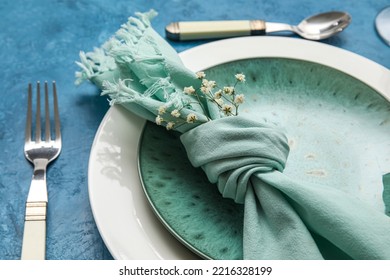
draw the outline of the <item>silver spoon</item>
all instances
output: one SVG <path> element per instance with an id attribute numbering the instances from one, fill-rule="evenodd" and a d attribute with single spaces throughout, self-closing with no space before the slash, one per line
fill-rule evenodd
<path id="1" fill-rule="evenodd" d="M 218 21 L 200 21 L 178 22 L 173 22 L 166 26 L 166 35 L 168 39 L 180 41 L 203 39 L 210 39 L 256 35 L 263 35 L 276 32 L 288 31 L 293 32 L 306 39 L 313 40 L 320 40 L 328 38 L 344 30 L 351 23 L 351 17 L 348 13 L 335 11 L 315 15 L 305 19 L 296 26 L 280 23 L 266 22 L 262 20 L 240 20 Z"/>
<path id="2" fill-rule="evenodd" d="M 375 22 L 377 31 L 381 38 L 390 46 L 390 6 L 388 7 L 383 9 L 377 16 Z"/>

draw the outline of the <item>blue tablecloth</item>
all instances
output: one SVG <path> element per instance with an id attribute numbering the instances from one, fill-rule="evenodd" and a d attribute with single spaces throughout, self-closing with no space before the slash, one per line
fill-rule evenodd
<path id="1" fill-rule="evenodd" d="M 300 0 L 295 1 L 285 0 L 211 0 L 207 1 L 169 0 L 165 1 L 123 0 L 112 1 L 108 0 L 81 1 L 71 0 L 36 0 L 32 1 L 14 0 L 2 0 L 0 4 L 0 61 L 2 65 L 0 79 L 0 170 L 0 259 L 19 259 L 23 233 L 25 204 L 33 168 L 25 159 L 23 153 L 25 120 L 27 97 L 27 83 L 39 80 L 56 80 L 58 87 L 63 139 L 63 150 L 59 158 L 50 166 L 47 179 L 49 183 L 49 198 L 47 240 L 47 259 L 111 259 L 112 257 L 105 246 L 95 224 L 89 203 L 87 177 L 89 154 L 95 133 L 109 106 L 106 99 L 101 97 L 94 86 L 87 84 L 78 87 L 74 86 L 74 72 L 78 69 L 75 64 L 80 50 L 88 51 L 104 42 L 135 12 L 154 8 L 160 15 L 152 22 L 155 29 L 164 36 L 164 26 L 172 21 L 197 20 L 248 19 L 262 18 L 270 21 L 296 24 L 309 15 L 330 10 L 340 10 L 350 12 L 353 24 L 338 36 L 325 40 L 324 43 L 349 50 L 390 68 L 390 49 L 377 35 L 374 24 L 375 17 L 381 9 L 390 4 L 388 0 L 374 0 L 346 1 L 330 0 L 322 1 Z M 175 49 L 179 52 L 205 42 L 203 41 L 190 42 L 171 42 Z"/>

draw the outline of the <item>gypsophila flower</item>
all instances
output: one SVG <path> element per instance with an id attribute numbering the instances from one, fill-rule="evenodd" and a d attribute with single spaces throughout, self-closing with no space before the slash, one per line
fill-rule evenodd
<path id="1" fill-rule="evenodd" d="M 214 95 L 214 99 L 218 99 L 222 98 L 222 90 L 219 90 L 215 92 Z"/>
<path id="2" fill-rule="evenodd" d="M 203 79 L 202 82 L 202 86 L 203 86 L 207 87 L 211 89 L 216 87 L 217 83 L 216 85 L 216 82 L 211 80 L 212 81 L 206 80 L 208 79 Z"/>
<path id="3" fill-rule="evenodd" d="M 175 124 L 173 123 L 175 122 L 168 122 L 166 126 L 167 131 L 168 130 L 172 130 L 173 129 Z"/>
<path id="4" fill-rule="evenodd" d="M 199 87 L 189 86 L 183 87 L 183 91 L 176 91 L 170 95 L 166 103 L 159 107 L 157 116 L 155 120 L 156 124 L 162 125 L 168 130 L 178 130 L 183 124 L 194 123 L 202 123 L 206 121 L 211 121 L 211 117 L 206 115 L 206 120 L 204 119 L 202 114 L 198 115 L 198 111 L 194 108 L 200 108 L 203 112 L 207 112 L 208 102 L 214 103 L 215 108 L 219 110 L 221 116 L 237 116 L 239 113 L 239 108 L 242 103 L 244 103 L 245 98 L 244 94 L 238 93 L 236 88 L 238 83 L 245 81 L 245 75 L 241 74 L 235 74 L 236 81 L 233 86 L 218 87 L 216 81 L 205 79 L 205 73 L 203 72 L 196 73 L 201 83 Z M 166 116 L 170 120 L 165 120 Z"/>
<path id="5" fill-rule="evenodd" d="M 217 85 L 215 81 L 208 81 L 207 79 L 203 79 L 202 81 L 202 85 L 200 89 L 202 93 L 208 94 L 209 93 L 214 89 Z"/>
<path id="6" fill-rule="evenodd" d="M 234 103 L 238 104 L 242 104 L 243 103 L 245 98 L 243 94 L 238 94 L 240 95 L 235 96 Z"/>
<path id="7" fill-rule="evenodd" d="M 164 114 L 166 111 L 167 107 L 163 105 L 159 107 L 158 110 L 158 114 Z"/>
<path id="8" fill-rule="evenodd" d="M 155 120 L 155 121 L 157 125 L 161 125 L 163 121 L 163 118 L 159 115 L 158 115 Z"/>
<path id="9" fill-rule="evenodd" d="M 222 106 L 222 110 L 224 114 L 228 116 L 229 115 L 231 115 L 233 110 L 233 106 L 229 104 L 225 104 Z"/>
<path id="10" fill-rule="evenodd" d="M 206 76 L 206 74 L 202 71 L 200 71 L 196 73 L 197 78 L 200 79 L 204 79 Z"/>
<path id="11" fill-rule="evenodd" d="M 237 81 L 241 82 L 245 82 L 245 75 L 241 73 L 237 74 L 236 73 L 235 77 L 237 80 Z"/>
<path id="12" fill-rule="evenodd" d="M 192 113 L 190 113 L 189 115 L 188 113 L 187 120 L 186 118 L 187 123 L 193 123 L 198 119 L 196 115 Z"/>
<path id="13" fill-rule="evenodd" d="M 181 115 L 179 110 L 177 109 L 176 109 L 172 111 L 171 114 L 172 116 L 177 118 L 181 116 L 179 115 Z"/>
<path id="14" fill-rule="evenodd" d="M 183 91 L 185 94 L 192 95 L 195 93 L 195 88 L 194 90 L 193 86 L 189 86 L 191 87 L 184 87 L 184 90 Z"/>
<path id="15" fill-rule="evenodd" d="M 224 87 L 223 90 L 224 93 L 229 95 L 233 93 L 234 91 L 234 87 Z"/>
<path id="16" fill-rule="evenodd" d="M 211 90 L 207 87 L 203 86 L 202 85 L 200 89 L 202 93 L 206 94 Z"/>

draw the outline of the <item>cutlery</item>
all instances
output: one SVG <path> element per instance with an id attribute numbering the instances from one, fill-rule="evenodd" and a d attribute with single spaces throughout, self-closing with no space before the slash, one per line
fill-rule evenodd
<path id="1" fill-rule="evenodd" d="M 376 28 L 378 33 L 383 40 L 390 46 L 390 6 L 385 8 L 377 15 L 375 22 Z"/>
<path id="2" fill-rule="evenodd" d="M 24 152 L 26 158 L 33 164 L 34 168 L 32 179 L 27 199 L 25 217 L 24 230 L 21 259 L 32 259 L 41 260 L 45 259 L 46 243 L 46 216 L 48 200 L 46 181 L 46 168 L 48 164 L 58 157 L 62 146 L 61 141 L 60 124 L 58 106 L 56 85 L 53 80 L 52 87 L 53 94 L 54 129 L 54 133 L 51 132 L 49 100 L 49 87 L 46 81 L 44 85 L 45 105 L 44 112 L 44 133 L 42 133 L 41 124 L 41 87 L 38 81 L 36 85 L 36 96 L 35 131 L 33 131 L 32 94 L 33 96 L 32 84 L 28 85 L 28 102 Z"/>
<path id="3" fill-rule="evenodd" d="M 218 21 L 200 21 L 174 22 L 167 25 L 165 30 L 167 38 L 172 40 L 181 41 L 201 39 L 224 38 L 231 37 L 255 35 L 263 35 L 276 32 L 288 31 L 293 32 L 306 39 L 313 40 L 321 40 L 332 36 L 344 30 L 351 23 L 351 17 L 348 13 L 335 11 L 315 15 L 305 19 L 296 26 L 280 23 L 266 22 L 262 20 L 240 20 Z"/>

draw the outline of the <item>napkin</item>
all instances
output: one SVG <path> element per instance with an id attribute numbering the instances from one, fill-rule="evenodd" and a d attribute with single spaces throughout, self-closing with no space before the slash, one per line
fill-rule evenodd
<path id="1" fill-rule="evenodd" d="M 223 117 L 217 102 L 191 94 L 194 88 L 212 87 L 213 83 L 204 79 L 204 75 L 193 73 L 186 68 L 173 48 L 155 32 L 149 21 L 157 14 L 153 10 L 146 13 L 139 13 L 129 19 L 107 43 L 91 52 L 80 52 L 80 71 L 76 73 L 76 84 L 88 80 L 100 87 L 103 95 L 108 95 L 112 104 L 119 104 L 146 119 L 176 130 L 182 133 L 181 140 L 193 166 L 202 168 L 212 183 L 216 183 L 222 196 L 245 205 L 243 239 L 243 255 L 245 259 L 313 259 L 336 258 L 369 259 L 390 259 L 390 217 L 339 190 L 336 186 L 326 186 L 297 181 L 283 174 L 289 151 L 287 136 L 280 129 L 240 116 Z M 383 176 L 384 190 L 383 196 L 387 213 L 389 209 L 390 175 Z M 173 108 L 180 108 L 180 113 L 174 113 Z"/>
<path id="2" fill-rule="evenodd" d="M 244 259 L 323 259 L 321 249 L 334 256 L 344 253 L 354 259 L 390 259 L 390 218 L 384 214 L 367 206 L 360 201 L 340 191 L 335 187 L 298 182 L 282 173 L 286 162 L 289 150 L 286 137 L 280 130 L 243 117 L 230 117 L 213 121 L 193 129 L 181 136 L 181 140 L 185 147 L 192 165 L 202 167 L 211 182 L 217 183 L 219 191 L 225 196 L 245 205 L 244 220 Z M 328 248 L 319 248 L 311 233 L 317 234 L 329 242 Z"/>
<path id="3" fill-rule="evenodd" d="M 137 17 L 130 17 L 127 23 L 122 25 L 115 35 L 100 48 L 95 48 L 93 52 L 80 52 L 80 62 L 75 62 L 81 67 L 82 71 L 76 72 L 76 85 L 88 80 L 103 89 L 102 94 L 110 96 L 111 104 L 120 104 L 145 119 L 155 122 L 156 114 L 160 108 L 168 103 L 172 104 L 184 102 L 181 98 L 185 86 L 199 87 L 201 82 L 194 73 L 185 67 L 177 53 L 151 26 L 150 20 L 158 14 L 152 10 L 146 13 L 136 13 Z M 192 110 L 182 110 L 181 118 L 186 119 L 189 114 L 195 114 L 199 121 L 206 121 L 206 117 L 200 113 L 205 107 L 209 115 L 216 115 L 216 108 L 208 102 L 203 102 L 202 107 L 192 104 Z M 186 123 L 176 130 L 183 132 L 195 127 L 199 123 Z M 185 98 L 195 101 L 195 97 L 187 96 Z"/>

